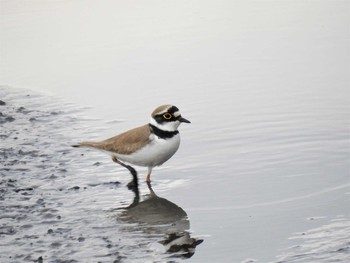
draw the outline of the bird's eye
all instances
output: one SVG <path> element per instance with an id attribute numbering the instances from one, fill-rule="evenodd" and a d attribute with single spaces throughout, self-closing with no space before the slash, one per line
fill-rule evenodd
<path id="1" fill-rule="evenodd" d="M 166 114 L 163 114 L 164 119 L 169 120 L 172 118 L 172 114 L 168 113 L 164 113 Z"/>

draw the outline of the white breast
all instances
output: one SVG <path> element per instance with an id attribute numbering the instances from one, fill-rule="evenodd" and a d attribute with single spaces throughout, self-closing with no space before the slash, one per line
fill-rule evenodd
<path id="1" fill-rule="evenodd" d="M 150 138 L 150 142 L 145 146 L 139 150 L 131 154 L 125 155 L 116 154 L 118 159 L 136 165 L 140 166 L 153 167 L 158 166 L 162 164 L 172 157 L 178 149 L 180 144 L 180 134 L 177 134 L 171 138 L 167 139 L 161 139 L 156 136 L 152 134 Z"/>

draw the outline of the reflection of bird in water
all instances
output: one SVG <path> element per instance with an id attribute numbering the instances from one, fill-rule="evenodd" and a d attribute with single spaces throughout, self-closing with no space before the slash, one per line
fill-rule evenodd
<path id="1" fill-rule="evenodd" d="M 165 246 L 167 253 L 171 253 L 173 257 L 190 258 L 195 252 L 196 246 L 203 242 L 203 240 L 191 237 L 189 232 L 190 224 L 186 212 L 180 207 L 164 198 L 157 196 L 153 190 L 150 184 L 147 184 L 150 191 L 148 198 L 140 202 L 139 192 L 138 187 L 132 188 L 132 191 L 136 194 L 133 203 L 124 211 L 120 217 L 120 219 L 129 223 L 138 223 L 144 225 L 143 231 L 161 234 L 165 234 L 165 238 L 159 241 L 157 241 Z"/>

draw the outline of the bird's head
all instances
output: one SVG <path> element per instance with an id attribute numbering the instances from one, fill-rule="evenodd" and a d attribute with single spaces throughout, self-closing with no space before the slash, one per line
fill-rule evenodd
<path id="1" fill-rule="evenodd" d="M 182 117 L 180 112 L 178 108 L 176 106 L 172 105 L 161 105 L 154 110 L 151 116 L 150 124 L 151 124 L 162 130 L 167 131 L 176 131 L 180 124 L 184 122 L 185 123 L 190 123 L 190 121 Z"/>

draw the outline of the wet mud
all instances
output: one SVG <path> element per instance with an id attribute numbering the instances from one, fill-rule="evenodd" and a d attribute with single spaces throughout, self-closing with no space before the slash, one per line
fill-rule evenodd
<path id="1" fill-rule="evenodd" d="M 193 256 L 196 248 L 203 240 L 191 236 L 189 218 L 184 210 L 170 201 L 157 196 L 150 185 L 147 192 L 141 194 L 137 187 L 129 190 L 124 182 L 117 182 L 113 163 L 102 165 L 92 157 L 88 157 L 70 146 L 73 142 L 77 142 L 79 137 L 89 132 L 87 127 L 91 126 L 94 121 L 81 117 L 83 110 L 77 110 L 71 105 L 52 98 L 15 91 L 7 87 L 0 87 L 0 137 L 1 141 L 0 154 L 0 262 L 176 262 Z M 118 171 L 132 178 L 127 170 Z"/>

